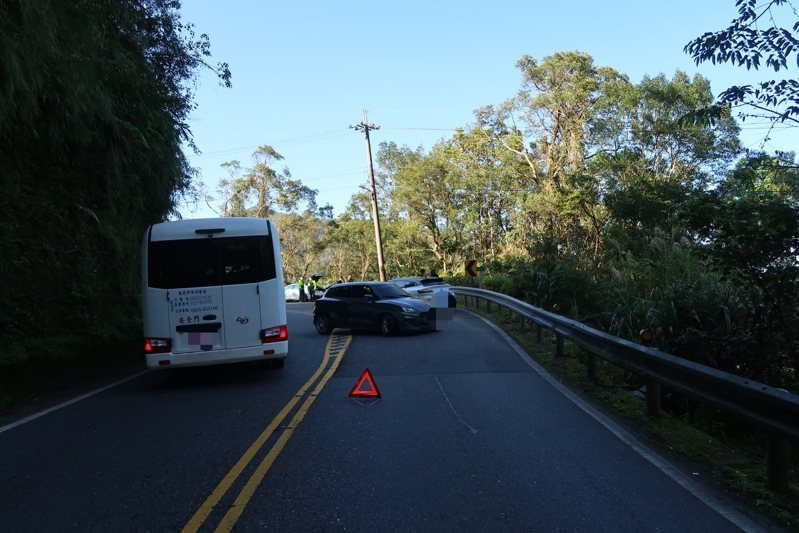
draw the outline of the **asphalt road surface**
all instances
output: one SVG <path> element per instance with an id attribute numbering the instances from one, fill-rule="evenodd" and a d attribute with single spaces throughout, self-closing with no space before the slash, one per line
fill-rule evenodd
<path id="1" fill-rule="evenodd" d="M 693 483 L 691 476 L 649 452 L 617 426 L 576 399 L 519 354 L 500 333 L 475 316 L 460 310 L 439 332 L 391 338 L 337 329 L 331 337 L 317 335 L 311 323 L 312 304 L 289 304 L 290 355 L 283 370 L 237 365 L 170 372 L 152 371 L 28 421 L 0 427 L 0 532 L 70 531 L 420 531 L 614 531 L 718 532 L 769 529 L 766 523 Z M 380 399 L 348 397 L 368 367 L 381 395 Z"/>

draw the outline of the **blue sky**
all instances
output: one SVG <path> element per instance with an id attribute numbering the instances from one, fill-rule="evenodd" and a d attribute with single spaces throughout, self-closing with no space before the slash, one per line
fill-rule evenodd
<path id="1" fill-rule="evenodd" d="M 279 166 L 289 168 L 292 177 L 319 191 L 318 204 L 330 203 L 337 215 L 345 209 L 351 195 L 368 182 L 364 136 L 348 127 L 362 121 L 365 108 L 370 122 L 381 127 L 371 135 L 374 153 L 381 141 L 428 150 L 439 140 L 473 122 L 473 111 L 481 106 L 500 103 L 516 95 L 522 78 L 515 62 L 526 53 L 540 60 L 559 51 L 577 50 L 591 54 L 596 65 L 613 67 L 637 83 L 645 76 L 672 75 L 678 70 L 707 77 L 716 95 L 731 84 L 751 83 L 774 76 L 769 71 L 751 72 L 729 66 L 697 65 L 681 49 L 694 37 L 726 26 L 736 15 L 734 0 L 675 0 L 535 1 L 493 0 L 489 2 L 407 0 L 402 2 L 235 0 L 184 0 L 181 10 L 183 21 L 193 23 L 197 32 L 210 35 L 214 63 L 226 60 L 232 72 L 233 89 L 221 88 L 212 74 L 202 74 L 196 92 L 197 109 L 190 116 L 190 126 L 201 155 L 187 154 L 213 195 L 219 179 L 227 176 L 220 164 L 236 159 L 245 167 L 252 165 L 252 152 L 260 145 L 269 144 L 285 157 Z M 774 132 L 769 143 L 762 145 L 766 125 L 747 121 L 742 128 L 746 147 L 794 151 L 798 135 L 792 131 Z M 206 206 L 184 205 L 179 209 L 184 219 L 215 215 Z M 794 76 L 795 68 L 779 75 Z"/>

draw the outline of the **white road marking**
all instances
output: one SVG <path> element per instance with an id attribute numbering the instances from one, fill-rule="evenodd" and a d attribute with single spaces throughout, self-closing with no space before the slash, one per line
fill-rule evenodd
<path id="1" fill-rule="evenodd" d="M 439 387 L 451 411 L 459 422 L 467 428 L 471 434 L 477 434 L 478 430 L 466 422 L 460 415 L 456 410 L 451 402 L 449 397 L 443 387 L 443 386 L 437 376 L 435 380 Z"/>
<path id="2" fill-rule="evenodd" d="M 21 419 L 9 424 L 0 427 L 0 433 L 7 431 L 58 410 L 71 405 L 88 398 L 141 376 L 150 370 L 145 370 L 138 373 L 82 395 L 72 399 L 48 408 L 34 414 Z"/>

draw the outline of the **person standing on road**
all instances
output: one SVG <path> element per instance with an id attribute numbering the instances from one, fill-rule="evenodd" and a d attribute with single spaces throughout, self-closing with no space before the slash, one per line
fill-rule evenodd
<path id="1" fill-rule="evenodd" d="M 307 296 L 305 290 L 305 284 L 302 276 L 300 276 L 297 283 L 299 292 L 299 301 L 302 302 L 306 302 L 307 300 Z"/>
<path id="2" fill-rule="evenodd" d="M 312 276 L 308 283 L 308 290 L 310 298 L 308 299 L 311 301 L 315 300 L 315 297 L 317 285 L 317 281 Z"/>

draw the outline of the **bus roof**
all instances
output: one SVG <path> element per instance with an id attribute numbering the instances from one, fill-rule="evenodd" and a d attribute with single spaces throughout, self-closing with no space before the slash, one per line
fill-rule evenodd
<path id="1" fill-rule="evenodd" d="M 150 229 L 150 241 L 162 241 L 199 238 L 206 238 L 211 235 L 222 237 L 233 237 L 255 235 L 270 235 L 269 222 L 265 219 L 241 217 L 223 217 L 219 218 L 187 219 L 153 224 Z"/>

